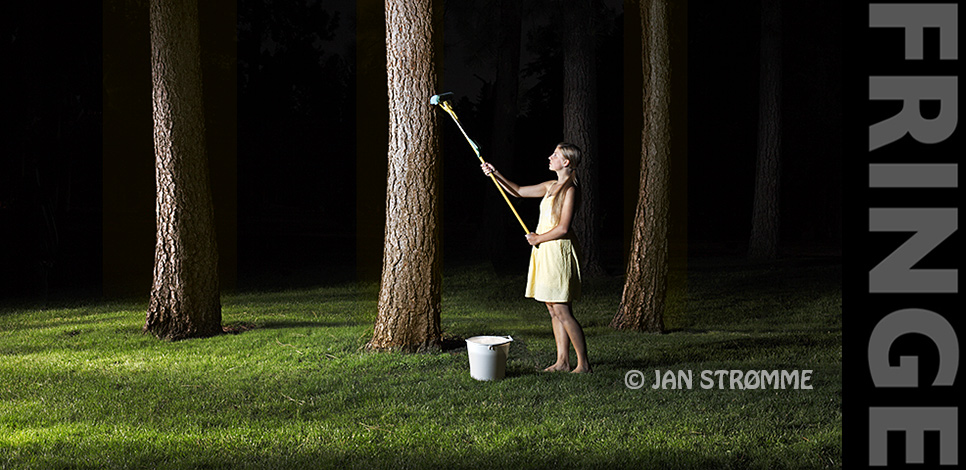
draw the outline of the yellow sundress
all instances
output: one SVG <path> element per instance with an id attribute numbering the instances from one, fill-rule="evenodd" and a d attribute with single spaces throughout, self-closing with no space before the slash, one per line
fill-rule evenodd
<path id="1" fill-rule="evenodd" d="M 558 239 L 542 243 L 537 247 L 532 248 L 525 296 L 543 302 L 553 302 L 560 303 L 578 300 L 580 296 L 580 284 L 579 247 L 576 238 L 569 235 L 567 239 Z M 556 226 L 557 222 L 552 216 L 553 198 L 549 189 L 540 203 L 540 214 L 536 233 L 543 234 Z"/>

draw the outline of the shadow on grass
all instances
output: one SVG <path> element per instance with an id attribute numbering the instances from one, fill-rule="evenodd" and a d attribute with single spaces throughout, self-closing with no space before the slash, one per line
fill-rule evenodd
<path id="1" fill-rule="evenodd" d="M 665 336 L 661 341 L 653 341 L 641 348 L 637 354 L 620 357 L 615 361 L 600 361 L 594 366 L 608 366 L 620 368 L 648 369 L 666 369 L 678 364 L 708 363 L 717 364 L 734 364 L 739 363 L 745 366 L 758 362 L 767 364 L 784 363 L 790 368 L 808 368 L 808 361 L 817 362 L 812 357 L 815 351 L 833 351 L 841 347 L 841 336 L 836 334 L 824 335 L 790 333 L 784 334 L 756 335 L 752 337 L 721 339 L 719 335 L 705 338 L 700 335 L 689 335 L 685 334 Z M 615 346 L 619 349 L 628 348 L 626 344 Z"/>
<path id="2" fill-rule="evenodd" d="M 688 279 L 689 289 L 692 293 L 703 294 L 729 293 L 764 294 L 794 290 L 808 291 L 823 290 L 840 286 L 842 277 L 841 260 L 833 259 L 818 259 L 786 260 L 770 263 L 753 263 L 740 260 L 729 259 L 725 260 L 702 260 L 694 262 L 689 266 Z"/>
<path id="3" fill-rule="evenodd" d="M 102 325 L 103 321 L 96 318 L 87 319 L 87 317 L 92 317 L 96 315 L 103 315 L 103 311 L 94 313 L 63 317 L 57 317 L 50 319 L 37 319 L 31 318 L 30 320 L 19 323 L 16 328 L 19 331 L 39 330 L 44 329 L 53 331 L 68 327 L 75 331 L 84 327 L 96 327 Z"/>
<path id="4" fill-rule="evenodd" d="M 59 455 L 74 455 L 78 458 L 55 457 L 42 452 L 30 461 L 38 468 L 95 468 L 83 465 L 85 461 L 98 461 L 84 456 L 104 454 L 104 448 L 114 449 L 115 458 L 110 459 L 125 468 L 193 468 L 215 469 L 244 468 L 329 468 L 352 469 L 392 468 L 407 469 L 434 468 L 468 469 L 505 468 L 547 468 L 559 469 L 582 468 L 653 468 L 672 469 L 715 468 L 745 468 L 753 463 L 757 467 L 766 468 L 752 456 L 739 452 L 726 456 L 709 457 L 698 452 L 673 449 L 659 444 L 634 440 L 630 448 L 613 446 L 575 453 L 568 449 L 531 448 L 520 443 L 507 442 L 494 449 L 492 443 L 482 446 L 477 444 L 474 436 L 468 434 L 460 437 L 458 444 L 446 443 L 447 451 L 427 445 L 414 448 L 398 445 L 373 446 L 371 441 L 354 452 L 315 447 L 319 444 L 302 443 L 296 447 L 268 450 L 257 448 L 223 450 L 217 453 L 189 450 L 198 444 L 188 442 L 184 445 L 115 441 L 91 443 L 58 442 Z M 459 450 L 449 450 L 456 445 Z"/>
<path id="5" fill-rule="evenodd" d="M 13 314 L 31 311 L 46 311 L 85 308 L 92 308 L 105 302 L 99 291 L 78 289 L 54 294 L 46 298 L 30 298 L 17 295 L 13 295 L 0 299 L 0 317 L 9 314 Z"/>
<path id="6" fill-rule="evenodd" d="M 441 353 L 456 353 L 467 349 L 465 338 L 458 336 L 447 336 L 445 334 L 441 341 Z"/>
<path id="7" fill-rule="evenodd" d="M 362 285 L 346 285 L 342 286 L 319 287 L 310 289 L 294 289 L 283 291 L 261 292 L 256 291 L 223 295 L 223 302 L 230 305 L 277 305 L 334 302 L 357 302 L 361 300 L 366 300 L 377 295 L 378 291 L 371 291 L 371 287 Z"/>
<path id="8" fill-rule="evenodd" d="M 269 330 L 298 328 L 332 328 L 353 327 L 362 326 L 359 322 L 351 321 L 322 321 L 288 320 L 270 320 L 254 326 L 252 329 Z"/>
<path id="9" fill-rule="evenodd" d="M 834 259 L 814 260 L 789 260 L 775 263 L 757 264 L 735 261 L 696 262 L 689 272 L 686 308 L 674 321 L 674 331 L 694 331 L 709 330 L 759 332 L 780 332 L 792 330 L 841 330 L 841 265 Z"/>

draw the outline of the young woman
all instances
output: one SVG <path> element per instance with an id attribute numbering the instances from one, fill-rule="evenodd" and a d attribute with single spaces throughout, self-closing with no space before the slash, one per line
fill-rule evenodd
<path id="1" fill-rule="evenodd" d="M 486 175 L 493 174 L 501 185 L 514 197 L 543 198 L 540 204 L 540 217 L 536 232 L 527 234 L 526 239 L 533 247 L 529 267 L 526 296 L 545 303 L 550 313 L 557 352 L 557 361 L 544 371 L 570 371 L 569 347 L 572 342 L 577 356 L 577 365 L 571 372 L 578 373 L 591 372 L 582 328 L 573 315 L 572 301 L 577 300 L 580 294 L 580 275 L 577 240 L 570 231 L 572 221 L 579 206 L 579 193 L 574 172 L 580 163 L 580 148 L 570 143 L 560 143 L 549 157 L 549 170 L 556 172 L 556 179 L 535 185 L 521 186 L 505 178 L 489 163 L 482 164 L 481 168 Z"/>

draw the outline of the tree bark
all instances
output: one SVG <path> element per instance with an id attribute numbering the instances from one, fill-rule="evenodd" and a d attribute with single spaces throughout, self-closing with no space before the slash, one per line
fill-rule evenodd
<path id="1" fill-rule="evenodd" d="M 642 145 L 640 183 L 625 283 L 620 306 L 611 324 L 612 328 L 652 332 L 662 332 L 667 289 L 668 263 L 669 183 L 670 179 L 669 162 L 671 143 L 670 114 L 670 55 L 669 16 L 667 0 L 643 0 L 641 4 L 642 38 L 642 54 L 644 82 Z"/>
<path id="2" fill-rule="evenodd" d="M 598 123 L 597 82 L 593 17 L 594 13 L 591 0 L 572 0 L 563 4 L 563 38 L 564 62 L 563 85 L 563 139 L 579 146 L 582 150 L 582 161 L 577 172 L 579 185 L 581 189 L 581 206 L 579 216 L 574 219 L 574 231 L 580 243 L 582 258 L 581 263 L 582 273 L 589 276 L 598 276 L 605 273 L 601 263 L 599 226 L 600 228 L 597 150 Z"/>
<path id="3" fill-rule="evenodd" d="M 782 119 L 781 95 L 782 91 L 781 12 L 781 0 L 766 0 L 762 2 L 761 18 L 762 22 L 760 52 L 759 109 L 757 162 L 751 233 L 748 254 L 750 258 L 762 260 L 775 259 L 778 253 L 780 218 L 779 204 Z"/>
<path id="4" fill-rule="evenodd" d="M 377 315 L 373 336 L 367 347 L 374 350 L 395 350 L 410 352 L 438 349 L 440 343 L 441 273 L 439 181 L 440 177 L 439 142 L 435 109 L 428 102 L 437 87 L 435 26 L 433 0 L 386 0 L 387 55 L 390 111 L 389 164 L 383 265 Z"/>
<path id="5" fill-rule="evenodd" d="M 198 13 L 196 0 L 152 0 L 150 4 L 151 58 L 153 94 L 154 141 L 156 164 L 156 209 L 157 233 L 153 282 L 144 330 L 160 338 L 172 340 L 221 334 L 221 309 L 217 268 L 218 262 L 211 191 L 209 185 L 208 165 L 205 149 L 205 134 L 201 75 Z"/>

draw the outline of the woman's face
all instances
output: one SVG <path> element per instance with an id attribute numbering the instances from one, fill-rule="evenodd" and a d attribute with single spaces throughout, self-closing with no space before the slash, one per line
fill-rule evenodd
<path id="1" fill-rule="evenodd" d="M 558 171 L 564 168 L 569 164 L 569 160 L 564 157 L 558 147 L 554 151 L 548 158 L 549 160 L 549 169 L 553 171 Z"/>

